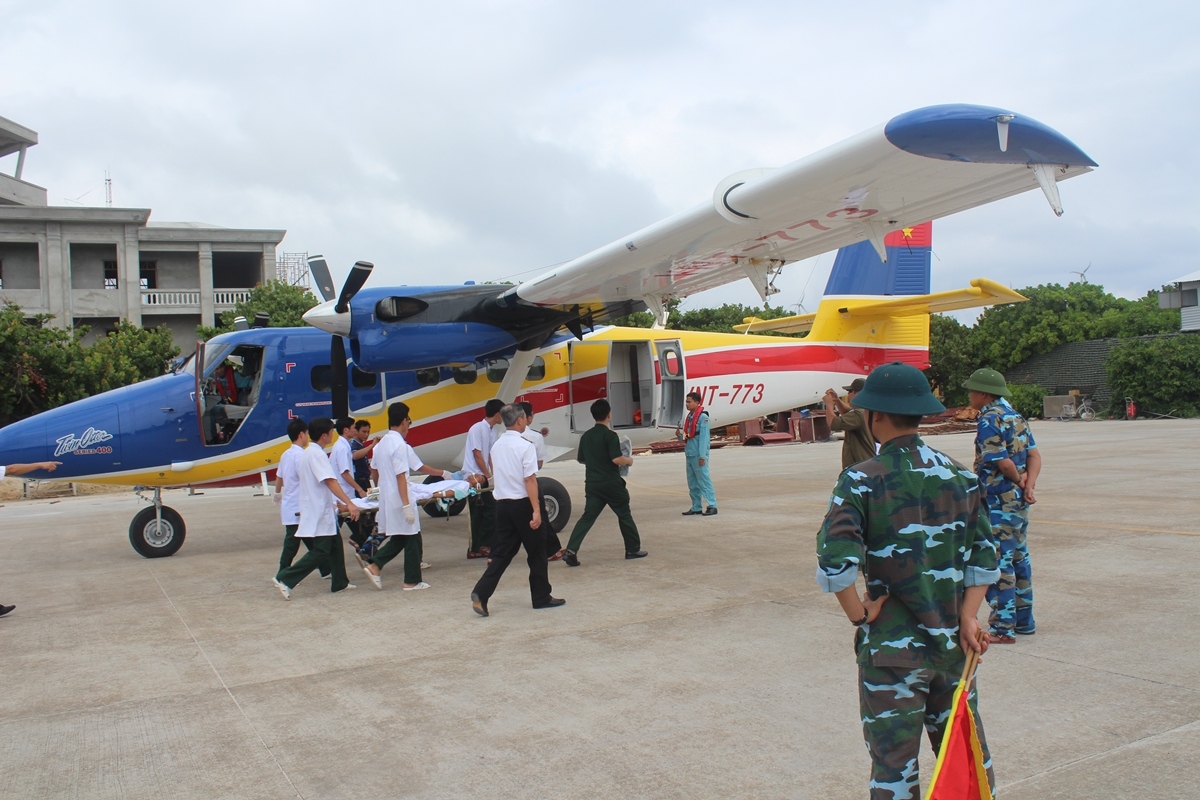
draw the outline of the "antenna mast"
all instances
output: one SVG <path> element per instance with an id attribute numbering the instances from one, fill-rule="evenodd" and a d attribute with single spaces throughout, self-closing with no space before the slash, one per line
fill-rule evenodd
<path id="1" fill-rule="evenodd" d="M 109 171 L 105 169 L 105 191 L 106 207 L 112 208 L 112 182 Z"/>

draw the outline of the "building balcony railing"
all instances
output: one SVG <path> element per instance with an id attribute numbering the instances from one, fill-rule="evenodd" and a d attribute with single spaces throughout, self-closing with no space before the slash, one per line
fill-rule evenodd
<path id="1" fill-rule="evenodd" d="M 199 306 L 201 301 L 201 293 L 197 291 L 142 290 L 141 295 L 142 306 Z"/>
<path id="2" fill-rule="evenodd" d="M 249 299 L 251 293 L 251 289 L 227 289 L 225 290 L 214 290 L 214 307 L 226 307 L 230 308 Z"/>
<path id="3" fill-rule="evenodd" d="M 201 292 L 197 290 L 142 290 L 141 295 L 142 307 L 179 307 L 198 308 L 201 303 Z M 251 293 L 251 289 L 222 289 L 213 291 L 213 304 L 215 309 L 228 310 L 248 299 Z"/>

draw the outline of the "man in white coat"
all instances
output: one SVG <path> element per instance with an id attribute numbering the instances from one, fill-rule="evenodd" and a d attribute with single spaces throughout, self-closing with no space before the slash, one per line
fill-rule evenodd
<path id="1" fill-rule="evenodd" d="M 376 516 L 379 532 L 390 537 L 372 556 L 365 560 L 356 553 L 368 578 L 377 589 L 382 589 L 381 571 L 384 566 L 403 551 L 404 555 L 404 590 L 409 591 L 431 588 L 421 577 L 422 549 L 419 512 L 408 484 L 408 473 L 419 472 L 449 480 L 451 476 L 449 472 L 424 465 L 405 438 L 411 425 L 410 409 L 404 402 L 394 402 L 388 409 L 389 431 L 376 443 L 371 466 L 378 473 L 379 509 Z"/>
<path id="2" fill-rule="evenodd" d="M 286 599 L 290 599 L 292 590 L 312 571 L 325 562 L 331 571 L 331 591 L 336 592 L 355 587 L 347 580 L 341 536 L 338 533 L 336 499 L 346 506 L 351 519 L 357 521 L 359 510 L 339 485 L 324 450 L 332 438 L 334 422 L 327 418 L 318 418 L 309 423 L 309 438 L 317 447 L 308 446 L 299 459 L 300 515 L 295 537 L 302 539 L 311 539 L 308 552 L 293 565 L 279 571 L 273 582 Z"/>
<path id="3" fill-rule="evenodd" d="M 310 545 L 313 539 L 298 539 L 294 537 L 299 526 L 300 506 L 300 487 L 299 468 L 300 460 L 309 444 L 308 425 L 303 419 L 293 418 L 288 423 L 287 432 L 291 445 L 280 458 L 275 485 L 274 501 L 280 506 L 281 521 L 285 529 L 285 533 L 279 567 L 280 572 L 291 566 L 298 552 L 301 540 Z M 318 566 L 321 577 L 327 579 L 331 576 L 327 563 L 323 563 Z"/>

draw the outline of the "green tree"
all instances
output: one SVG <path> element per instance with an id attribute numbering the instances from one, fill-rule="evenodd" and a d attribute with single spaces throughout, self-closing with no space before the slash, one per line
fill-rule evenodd
<path id="1" fill-rule="evenodd" d="M 1109 411 L 1115 416 L 1124 416 L 1124 397 L 1131 397 L 1141 410 L 1156 414 L 1173 414 L 1179 416 L 1195 416 L 1200 414 L 1200 335 L 1184 334 L 1179 336 L 1136 338 L 1122 342 L 1110 351 L 1105 364 L 1109 383 L 1113 393 Z"/>
<path id="2" fill-rule="evenodd" d="M 150 328 L 140 327 L 122 319 L 115 329 L 84 350 L 77 372 L 86 395 L 97 394 L 166 373 L 175 357 L 179 355 L 181 349 L 174 345 L 170 329 L 165 326 Z"/>
<path id="3" fill-rule="evenodd" d="M 938 391 L 945 405 L 952 407 L 965 405 L 968 401 L 968 392 L 961 385 L 975 369 L 974 361 L 970 353 L 970 341 L 972 329 L 950 316 L 935 314 L 930 317 L 929 367 L 926 374 L 933 388 Z"/>
<path id="4" fill-rule="evenodd" d="M 679 312 L 680 301 L 671 299 L 668 303 L 668 316 L 667 329 L 733 333 L 735 325 L 742 324 L 746 317 L 756 317 L 766 320 L 791 315 L 784 308 L 766 305 L 762 308 L 737 304 L 725 304 L 716 308 L 703 308 Z M 648 312 L 636 312 L 625 317 L 619 318 L 613 321 L 614 325 L 629 327 L 649 328 L 653 323 L 653 316 Z"/>
<path id="5" fill-rule="evenodd" d="M 301 315 L 318 304 L 316 297 L 306 288 L 290 285 L 285 282 L 272 280 L 251 290 L 247 299 L 221 315 L 218 327 L 197 326 L 199 338 L 206 340 L 221 333 L 233 331 L 235 317 L 242 316 L 252 323 L 257 313 L 264 312 L 269 314 L 269 327 L 299 327 L 304 325 Z"/>
<path id="6" fill-rule="evenodd" d="M 6 304 L 0 312 L 0 363 L 6 364 L 7 378 L 0 382 L 0 424 L 5 424 L 83 397 L 84 391 L 75 370 L 82 357 L 81 338 L 87 328 L 71 331 L 51 326 L 52 315 L 39 315 L 27 321 L 21 309 L 13 304 Z"/>

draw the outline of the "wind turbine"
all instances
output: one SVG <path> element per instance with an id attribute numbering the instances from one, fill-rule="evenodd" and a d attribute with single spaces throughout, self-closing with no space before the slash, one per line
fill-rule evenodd
<path id="1" fill-rule="evenodd" d="M 1079 282 L 1083 283 L 1087 283 L 1086 273 L 1090 268 L 1091 264 L 1090 261 L 1083 271 L 1071 271 L 1070 274 L 1074 275 L 1078 275 L 1080 279 Z"/>

